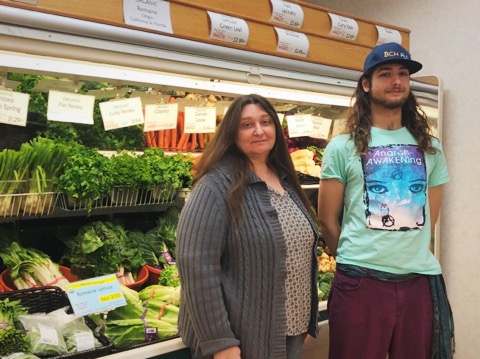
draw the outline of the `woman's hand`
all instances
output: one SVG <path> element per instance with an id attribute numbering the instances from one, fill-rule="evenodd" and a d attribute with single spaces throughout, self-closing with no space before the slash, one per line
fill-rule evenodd
<path id="1" fill-rule="evenodd" d="M 239 347 L 235 346 L 236 347 L 231 347 L 216 353 L 213 356 L 214 359 L 241 359 L 241 351 Z"/>

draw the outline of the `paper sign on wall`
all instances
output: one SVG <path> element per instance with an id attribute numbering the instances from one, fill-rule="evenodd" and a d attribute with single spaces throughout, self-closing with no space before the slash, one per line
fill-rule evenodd
<path id="1" fill-rule="evenodd" d="M 161 0 L 149 1 L 123 0 L 123 6 L 124 20 L 125 24 L 137 27 L 149 29 L 173 34 L 170 12 L 170 2 Z"/>
<path id="2" fill-rule="evenodd" d="M 305 57 L 308 55 L 309 47 L 309 41 L 306 35 L 302 33 L 287 30 L 275 27 L 278 37 L 278 41 L 276 51 L 278 52 L 290 54 Z"/>
<path id="3" fill-rule="evenodd" d="M 312 117 L 310 114 L 301 114 L 299 115 L 290 115 L 285 117 L 287 121 L 288 131 L 288 136 L 291 138 L 295 137 L 310 136 L 312 133 L 313 126 Z"/>
<path id="4" fill-rule="evenodd" d="M 185 122 L 184 127 L 184 133 L 214 133 L 216 130 L 216 108 L 203 106 L 204 107 L 197 107 L 185 106 L 184 111 L 184 118 Z"/>
<path id="5" fill-rule="evenodd" d="M 246 45 L 248 41 L 249 35 L 249 29 L 247 23 L 242 19 L 207 11 L 209 16 L 211 25 L 209 37 L 214 40 L 216 40 L 242 45 Z"/>
<path id="6" fill-rule="evenodd" d="M 144 130 L 145 132 L 162 130 L 173 129 L 177 128 L 178 108 L 178 103 L 172 103 L 170 104 L 153 104 L 145 106 L 145 115 Z"/>
<path id="7" fill-rule="evenodd" d="M 304 17 L 303 9 L 300 5 L 291 3 L 286 1 L 276 0 L 271 0 L 272 8 L 272 13 L 269 21 L 276 23 L 294 27 L 301 28 L 303 23 Z"/>
<path id="8" fill-rule="evenodd" d="M 12 125 L 25 127 L 27 123 L 28 107 L 30 96 L 29 94 L 5 90 L 0 90 L 0 123 L 8 124 Z"/>
<path id="9" fill-rule="evenodd" d="M 94 123 L 93 115 L 94 111 L 95 96 L 50 90 L 48 98 L 47 119 L 51 121 L 86 124 L 93 125 Z"/>
<path id="10" fill-rule="evenodd" d="M 313 125 L 312 132 L 310 136 L 311 137 L 313 138 L 328 139 L 329 134 L 332 123 L 332 120 L 317 116 L 312 116 L 312 123 Z"/>
<path id="11" fill-rule="evenodd" d="M 144 120 L 141 99 L 139 97 L 126 99 L 109 101 L 100 103 L 99 105 L 104 125 L 106 131 L 119 128 L 143 124 Z"/>
<path id="12" fill-rule="evenodd" d="M 352 41 L 356 40 L 359 30 L 358 23 L 353 19 L 329 13 L 331 21 L 331 29 L 329 35 L 342 38 L 348 40 L 352 40 Z"/>
<path id="13" fill-rule="evenodd" d="M 377 25 L 375 25 L 377 30 L 378 36 L 376 45 L 378 45 L 390 42 L 395 42 L 401 45 L 402 44 L 402 40 L 400 32 L 396 30 Z"/>
<path id="14" fill-rule="evenodd" d="M 127 303 L 115 273 L 102 276 L 78 281 L 66 285 L 65 290 L 68 297 L 75 316 L 79 317 L 90 314 L 101 313 L 107 312 L 116 308 L 127 304 Z"/>

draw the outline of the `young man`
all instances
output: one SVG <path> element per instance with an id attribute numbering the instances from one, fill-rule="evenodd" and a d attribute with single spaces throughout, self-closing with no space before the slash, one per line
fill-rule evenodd
<path id="1" fill-rule="evenodd" d="M 363 72 L 354 95 L 355 102 L 348 118 L 345 134 L 333 138 L 327 147 L 323 159 L 318 202 L 318 214 L 323 236 L 331 253 L 336 256 L 337 270 L 328 303 L 330 340 L 329 359 L 385 359 L 388 353 L 390 359 L 414 359 L 451 358 L 453 351 L 453 321 L 444 286 L 439 263 L 430 250 L 430 241 L 440 210 L 442 187 L 449 179 L 443 150 L 439 141 L 431 135 L 425 114 L 419 108 L 410 87 L 410 75 L 420 70 L 423 66 L 410 58 L 410 54 L 398 43 L 387 43 L 374 48 L 365 60 Z"/>

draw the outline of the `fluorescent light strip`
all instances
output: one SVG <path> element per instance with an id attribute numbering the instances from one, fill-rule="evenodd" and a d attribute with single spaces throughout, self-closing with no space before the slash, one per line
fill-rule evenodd
<path id="1" fill-rule="evenodd" d="M 82 80 L 86 79 L 119 81 L 125 84 L 140 84 L 146 86 L 170 86 L 174 89 L 178 88 L 225 93 L 235 95 L 256 93 L 268 98 L 292 102 L 346 106 L 350 106 L 350 97 L 326 94 L 264 86 L 245 83 L 238 83 L 219 81 L 213 81 L 203 78 L 188 77 L 146 70 L 85 62 L 15 53 L 3 51 L 0 55 L 0 68 L 4 68 L 10 72 L 20 72 L 45 74 Z"/>

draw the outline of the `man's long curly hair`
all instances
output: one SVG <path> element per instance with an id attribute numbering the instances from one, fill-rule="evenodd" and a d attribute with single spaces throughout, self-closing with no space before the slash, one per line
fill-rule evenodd
<path id="1" fill-rule="evenodd" d="M 371 85 L 372 79 L 372 72 L 364 73 L 358 82 L 357 87 L 352 97 L 356 101 L 350 110 L 347 120 L 345 132 L 349 134 L 354 141 L 357 153 L 361 156 L 366 156 L 371 136 L 370 130 L 372 125 L 371 110 L 371 101 L 369 93 L 365 92 L 362 85 L 363 79 L 367 79 Z M 421 110 L 414 95 L 411 90 L 408 97 L 402 107 L 402 126 L 406 127 L 416 139 L 421 152 L 433 154 L 438 150 L 431 144 L 434 137 L 428 124 L 425 112 Z"/>

